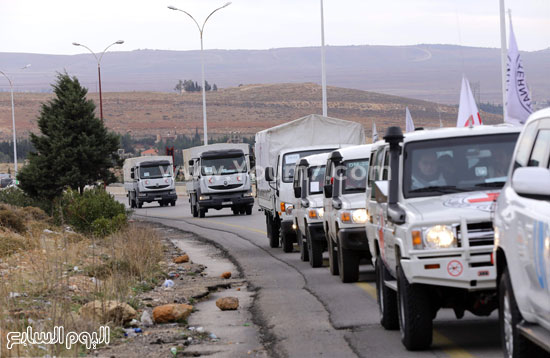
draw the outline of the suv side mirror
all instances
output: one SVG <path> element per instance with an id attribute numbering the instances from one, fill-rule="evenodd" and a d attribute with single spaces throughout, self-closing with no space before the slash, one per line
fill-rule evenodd
<path id="1" fill-rule="evenodd" d="M 513 189 L 518 195 L 537 198 L 547 197 L 546 198 L 550 197 L 550 170 L 539 167 L 520 167 L 515 170 L 512 177 L 511 185 Z"/>
<path id="2" fill-rule="evenodd" d="M 268 182 L 273 182 L 274 180 L 274 172 L 273 167 L 266 167 L 265 172 L 265 180 Z"/>
<path id="3" fill-rule="evenodd" d="M 332 185 L 330 184 L 325 184 L 323 187 L 324 194 L 325 198 L 331 198 L 332 196 Z"/>
<path id="4" fill-rule="evenodd" d="M 294 187 L 294 194 L 295 198 L 301 198 L 301 187 Z"/>
<path id="5" fill-rule="evenodd" d="M 387 203 L 388 200 L 389 182 L 386 180 L 382 181 L 377 181 L 374 183 L 374 187 L 375 199 L 377 203 Z"/>

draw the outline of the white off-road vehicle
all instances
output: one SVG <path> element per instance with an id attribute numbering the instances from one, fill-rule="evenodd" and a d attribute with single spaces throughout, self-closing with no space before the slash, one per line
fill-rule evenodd
<path id="1" fill-rule="evenodd" d="M 304 157 L 297 163 L 294 176 L 294 197 L 295 197 L 293 214 L 296 231 L 296 236 L 300 251 L 302 261 L 309 261 L 312 267 L 322 267 L 322 254 L 326 244 L 325 234 L 323 226 L 323 217 L 324 213 L 323 204 L 323 182 L 325 174 L 325 167 L 329 153 L 325 153 Z"/>
<path id="2" fill-rule="evenodd" d="M 324 214 L 323 219 L 329 258 L 330 272 L 335 275 L 339 274 L 342 282 L 356 282 L 359 277 L 359 265 L 362 258 L 370 259 L 370 253 L 364 226 L 367 220 L 365 193 L 369 169 L 369 163 L 372 145 L 360 145 L 345 148 L 332 152 L 327 161 L 327 168 L 324 183 Z"/>
<path id="3" fill-rule="evenodd" d="M 369 213 L 376 228 L 374 237 L 368 237 L 375 267 L 378 298 L 382 325 L 388 329 L 400 328 L 402 341 L 407 350 L 425 349 L 431 345 L 434 318 L 440 308 L 452 308 L 457 318 L 462 318 L 466 309 L 479 317 L 488 315 L 499 306 L 496 291 L 496 270 L 491 260 L 494 242 L 491 209 L 505 181 L 510 161 L 519 132 L 519 128 L 505 125 L 485 126 L 467 128 L 451 128 L 419 131 L 403 135 L 399 127 L 390 127 L 384 138 L 387 143 L 376 150 L 374 165 L 379 178 L 372 176 L 370 190 L 375 190 L 376 201 L 369 204 Z"/>
<path id="4" fill-rule="evenodd" d="M 499 315 L 504 356 L 512 358 L 540 356 L 550 357 L 550 171 L 549 167 L 550 153 L 550 108 L 532 114 L 526 123 L 516 147 L 508 180 L 501 193 L 496 204 L 494 219 L 495 240 L 494 257 L 496 262 L 497 280 L 499 291 Z M 546 355 L 534 348 L 531 341 L 547 351 Z"/>

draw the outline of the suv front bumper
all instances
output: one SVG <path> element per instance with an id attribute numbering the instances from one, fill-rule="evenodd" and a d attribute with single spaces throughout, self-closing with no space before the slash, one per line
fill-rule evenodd
<path id="1" fill-rule="evenodd" d="M 352 228 L 341 228 L 338 232 L 338 237 L 344 249 L 359 251 L 369 250 L 369 247 L 367 239 L 366 232 L 364 227 L 354 227 Z"/>

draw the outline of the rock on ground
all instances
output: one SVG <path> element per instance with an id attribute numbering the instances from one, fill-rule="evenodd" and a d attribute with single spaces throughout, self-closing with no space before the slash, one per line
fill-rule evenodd
<path id="1" fill-rule="evenodd" d="M 153 319 L 155 323 L 164 323 L 177 322 L 182 321 L 187 319 L 193 310 L 193 306 L 188 305 L 184 304 L 168 304 L 166 305 L 158 306 L 153 309 Z"/>
<path id="2" fill-rule="evenodd" d="M 234 297 L 222 297 L 224 298 L 219 298 L 216 302 L 216 306 L 221 310 L 223 311 L 228 310 L 234 310 L 238 309 L 239 303 L 239 302 L 238 298 Z"/>
<path id="3" fill-rule="evenodd" d="M 130 306 L 128 304 L 112 300 L 104 301 L 97 300 L 90 302 L 80 308 L 79 313 L 82 318 L 90 320 L 97 320 L 103 323 L 110 322 L 110 321 L 123 324 L 128 322 L 137 317 L 137 312 Z"/>

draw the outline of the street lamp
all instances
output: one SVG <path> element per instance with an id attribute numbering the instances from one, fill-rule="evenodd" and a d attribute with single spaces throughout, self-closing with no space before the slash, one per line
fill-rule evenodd
<path id="1" fill-rule="evenodd" d="M 75 46 L 80 46 L 85 48 L 92 53 L 95 58 L 97 62 L 98 70 L 99 89 L 100 107 L 100 117 L 103 122 L 104 118 L 103 116 L 102 99 L 101 80 L 100 63 L 102 58 L 106 51 L 112 46 L 116 44 L 123 44 L 124 42 L 123 40 L 119 40 L 115 42 L 106 47 L 105 49 L 98 58 L 96 54 L 88 47 L 85 45 L 75 42 L 71 43 Z"/>
<path id="2" fill-rule="evenodd" d="M 17 175 L 18 167 L 17 158 L 16 137 L 15 119 L 14 108 L 14 103 L 13 84 L 9 77 L 2 71 L 0 71 L 0 74 L 4 76 L 8 81 L 10 86 L 11 98 L 12 123 L 13 140 L 14 154 L 14 177 L 16 181 L 17 179 Z M 21 69 L 25 69 L 31 66 L 32 65 L 28 64 Z"/>
<path id="3" fill-rule="evenodd" d="M 205 25 L 208 20 L 215 12 L 228 6 L 232 3 L 230 1 L 224 5 L 212 11 L 206 18 L 202 26 L 202 28 L 192 15 L 185 11 L 180 9 L 173 6 L 168 6 L 169 9 L 174 10 L 180 11 L 184 13 L 190 17 L 196 24 L 200 34 L 201 48 L 201 56 L 202 78 L 202 87 L 203 109 L 203 116 L 204 138 L 204 145 L 208 145 L 207 132 L 207 126 L 206 103 L 205 87 L 204 64 L 203 37 L 203 33 Z"/>
<path id="4" fill-rule="evenodd" d="M 321 49 L 322 71 L 322 104 L 323 116 L 327 117 L 327 102 L 326 81 L 325 57 L 325 50 L 324 27 L 324 17 L 323 4 L 323 0 L 320 0 L 321 16 Z"/>

